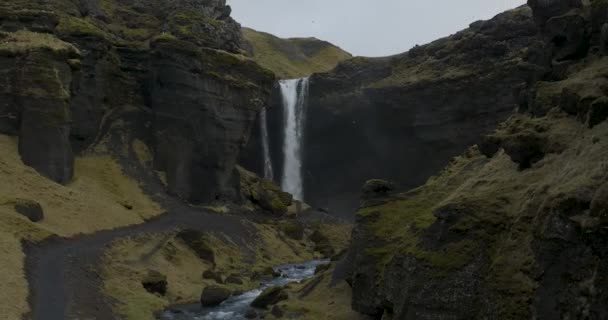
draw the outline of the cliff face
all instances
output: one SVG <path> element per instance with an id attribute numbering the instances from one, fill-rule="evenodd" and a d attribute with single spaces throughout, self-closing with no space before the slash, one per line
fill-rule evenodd
<path id="1" fill-rule="evenodd" d="M 191 201 L 198 202 L 225 197 L 235 198 L 238 190 L 234 177 L 236 159 L 242 146 L 246 144 L 257 113 L 268 98 L 274 76 L 243 55 L 240 26 L 229 17 L 230 9 L 223 1 L 182 0 L 149 2 L 136 0 L 80 1 L 55 0 L 47 1 L 27 0 L 0 4 L 0 73 L 4 74 L 0 98 L 0 133 L 19 136 L 19 151 L 24 162 L 56 182 L 67 183 L 72 178 L 74 156 L 103 143 L 113 152 L 117 153 L 124 148 L 132 155 L 131 140 L 140 139 L 153 151 L 155 168 L 166 173 L 169 191 Z"/>
<path id="2" fill-rule="evenodd" d="M 313 75 L 311 79 L 305 142 L 305 195 L 308 202 L 345 214 L 356 210 L 359 186 L 372 177 L 391 179 L 403 188 L 418 186 L 467 146 L 475 143 L 509 115 L 517 105 L 516 91 L 524 85 L 543 58 L 536 27 L 529 8 L 525 7 L 504 13 L 488 21 L 481 21 L 471 24 L 470 28 L 426 45 L 416 47 L 404 54 L 383 58 L 355 58 L 342 63 L 332 71 Z"/>
<path id="3" fill-rule="evenodd" d="M 480 143 L 452 161 L 438 176 L 430 179 L 423 186 L 404 193 L 393 193 L 391 184 L 371 180 L 364 189 L 365 197 L 358 214 L 349 261 L 352 266 L 353 307 L 363 313 L 390 319 L 601 319 L 608 317 L 608 280 L 606 276 L 608 269 L 606 202 L 608 177 L 606 173 L 608 118 L 606 99 L 608 68 L 605 32 L 608 20 L 608 2 L 595 0 L 591 4 L 574 1 L 529 1 L 545 42 L 549 58 L 542 73 L 532 73 L 537 80 L 529 82 L 520 95 L 519 110 Z M 485 91 L 473 91 L 471 95 L 484 95 Z"/>
<path id="4" fill-rule="evenodd" d="M 257 31 L 247 28 L 243 28 L 243 34 L 247 50 L 254 60 L 264 67 L 272 71 L 280 78 L 287 79 L 304 77 L 319 72 L 326 72 L 332 69 L 340 62 L 352 58 L 349 53 L 328 42 L 313 38 L 297 38 L 283 39 L 267 33 Z"/>

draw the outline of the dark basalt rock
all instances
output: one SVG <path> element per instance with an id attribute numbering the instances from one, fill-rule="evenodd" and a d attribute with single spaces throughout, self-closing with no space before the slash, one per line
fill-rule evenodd
<path id="1" fill-rule="evenodd" d="M 605 121 L 608 117 L 608 97 L 602 97 L 597 99 L 590 105 L 589 118 L 588 122 L 591 128 Z"/>
<path id="2" fill-rule="evenodd" d="M 211 270 L 207 270 L 203 272 L 202 277 L 203 279 L 207 279 L 214 280 L 215 282 L 219 284 L 223 284 L 224 282 L 222 279 L 222 275 Z"/>
<path id="3" fill-rule="evenodd" d="M 258 314 L 256 310 L 252 309 L 248 309 L 244 315 L 245 318 L 248 319 L 256 319 L 258 318 Z"/>
<path id="4" fill-rule="evenodd" d="M 266 308 L 269 306 L 274 305 L 281 301 L 288 299 L 288 295 L 283 288 L 279 287 L 270 287 L 262 292 L 251 304 L 252 307 L 259 308 Z"/>
<path id="5" fill-rule="evenodd" d="M 226 284 L 232 284 L 241 285 L 243 284 L 243 280 L 237 275 L 233 275 L 235 274 L 228 276 L 225 281 Z"/>
<path id="6" fill-rule="evenodd" d="M 156 271 L 149 271 L 147 277 L 142 281 L 142 285 L 149 293 L 156 294 L 163 296 L 167 293 L 167 288 L 168 284 L 166 276 Z"/>
<path id="7" fill-rule="evenodd" d="M 33 222 L 38 222 L 44 219 L 44 212 L 42 206 L 38 203 L 34 201 L 26 200 L 16 200 L 14 206 L 15 211 L 26 217 Z"/>
<path id="8" fill-rule="evenodd" d="M 216 306 L 220 304 L 226 300 L 231 296 L 231 291 L 223 287 L 215 286 L 209 286 L 204 289 L 201 295 L 200 302 L 202 306 L 207 307 L 212 307 Z"/>
<path id="9" fill-rule="evenodd" d="M 279 319 L 284 317 L 285 313 L 280 306 L 275 305 L 271 310 L 271 314 L 276 318 Z"/>

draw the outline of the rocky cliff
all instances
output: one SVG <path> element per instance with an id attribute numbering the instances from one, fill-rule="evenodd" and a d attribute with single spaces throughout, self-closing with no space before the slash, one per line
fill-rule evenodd
<path id="1" fill-rule="evenodd" d="M 528 1 L 544 42 L 538 56 L 547 55 L 546 62 L 534 71 L 516 101 L 498 94 L 490 101 L 477 100 L 488 92 L 472 85 L 458 88 L 465 91 L 487 111 L 506 101 L 519 104 L 519 110 L 477 145 L 453 160 L 444 170 L 421 187 L 402 193 L 396 192 L 393 185 L 378 180 L 366 183 L 362 208 L 358 211 L 349 263 L 352 267 L 353 307 L 360 312 L 385 319 L 603 319 L 608 317 L 608 279 L 606 275 L 608 268 L 606 204 L 608 176 L 606 172 L 608 121 L 607 86 L 608 66 L 606 43 L 608 1 Z M 488 130 L 497 118 L 484 124 Z"/>
<path id="2" fill-rule="evenodd" d="M 523 88 L 530 77 L 531 71 L 537 69 L 543 58 L 536 26 L 527 6 L 498 15 L 491 20 L 475 22 L 467 29 L 429 44 L 415 47 L 407 53 L 385 58 L 355 58 L 342 63 L 332 71 L 312 75 L 305 133 L 304 186 L 307 201 L 346 215 L 355 210 L 358 204 L 358 187 L 371 177 L 391 179 L 403 188 L 417 187 L 467 146 L 478 142 L 481 136 L 491 131 L 515 109 L 518 103 L 515 93 Z"/>
<path id="3" fill-rule="evenodd" d="M 243 55 L 241 28 L 230 16 L 230 8 L 221 0 L 140 1 L 136 0 L 77 1 L 59 0 L 4 1 L 0 6 L 0 71 L 3 75 L 0 96 L 0 133 L 19 136 L 19 151 L 23 161 L 44 175 L 59 183 L 69 183 L 73 174 L 74 155 L 103 144 L 113 153 L 133 156 L 132 140 L 142 141 L 152 151 L 154 167 L 165 174 L 169 192 L 194 202 L 201 202 L 225 197 L 233 199 L 239 195 L 235 175 L 235 164 L 241 147 L 246 144 L 256 115 L 269 96 L 274 76 Z"/>

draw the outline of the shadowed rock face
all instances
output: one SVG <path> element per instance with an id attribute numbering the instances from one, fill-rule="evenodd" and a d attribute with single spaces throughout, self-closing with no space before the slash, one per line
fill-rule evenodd
<path id="1" fill-rule="evenodd" d="M 410 188 L 421 184 L 467 146 L 475 143 L 509 115 L 518 105 L 516 93 L 533 75 L 543 57 L 537 48 L 539 39 L 530 9 L 525 7 L 496 16 L 493 20 L 476 22 L 468 29 L 454 35 L 414 49 L 407 53 L 393 57 L 372 59 L 358 58 L 344 62 L 331 72 L 314 75 L 311 80 L 307 124 L 304 169 L 306 201 L 348 215 L 356 209 L 359 188 L 367 179 L 377 178 L 395 181 L 400 188 Z"/>
<path id="2" fill-rule="evenodd" d="M 353 308 L 359 312 L 385 319 L 600 319 L 608 317 L 608 278 L 607 226 L 604 212 L 607 180 L 605 172 L 606 144 L 603 138 L 608 130 L 603 104 L 608 91 L 605 80 L 608 73 L 608 59 L 600 49 L 601 43 L 591 16 L 603 1 L 587 3 L 561 1 L 530 1 L 546 42 L 546 63 L 537 72 L 533 69 L 526 87 L 520 90 L 519 112 L 513 114 L 479 144 L 457 157 L 441 172 L 421 187 L 405 192 L 370 193 L 366 184 L 362 205 L 357 214 L 350 252 L 346 264 L 353 266 L 350 275 L 353 288 Z M 563 32 L 565 42 L 553 42 L 556 32 Z M 581 43 L 586 43 L 585 49 L 572 56 L 573 49 Z M 484 95 L 485 91 L 477 91 L 471 95 Z"/>
<path id="3" fill-rule="evenodd" d="M 235 199 L 239 197 L 238 183 L 234 177 L 235 163 L 242 146 L 246 144 L 257 113 L 269 96 L 273 75 L 242 56 L 240 25 L 228 16 L 230 11 L 223 1 L 182 0 L 170 1 L 115 0 L 109 1 L 48 1 L 25 0 L 0 4 L 0 52 L 0 73 L 5 74 L 0 100 L 0 132 L 20 137 L 19 149 L 24 162 L 58 183 L 67 183 L 72 178 L 74 155 L 102 144 L 117 153 L 134 139 L 142 140 L 153 153 L 155 168 L 166 173 L 169 191 L 193 202 L 201 202 L 223 198 Z"/>

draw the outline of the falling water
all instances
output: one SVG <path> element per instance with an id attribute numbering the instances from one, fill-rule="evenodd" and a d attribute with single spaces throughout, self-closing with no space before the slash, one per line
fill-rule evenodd
<path id="1" fill-rule="evenodd" d="M 270 156 L 269 137 L 268 132 L 267 121 L 266 108 L 262 109 L 259 117 L 261 130 L 262 145 L 264 161 L 264 178 L 270 180 L 274 180 L 274 175 L 272 163 L 272 160 Z"/>
<path id="2" fill-rule="evenodd" d="M 309 79 L 307 78 L 284 80 L 280 81 L 280 85 L 283 101 L 285 125 L 285 135 L 283 148 L 284 160 L 282 183 L 281 183 L 283 190 L 292 194 L 296 200 L 303 200 L 302 171 L 302 153 L 301 146 L 302 142 L 305 118 L 305 110 Z"/>

